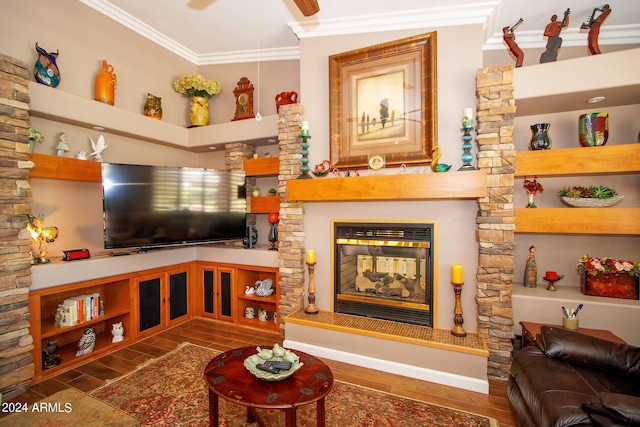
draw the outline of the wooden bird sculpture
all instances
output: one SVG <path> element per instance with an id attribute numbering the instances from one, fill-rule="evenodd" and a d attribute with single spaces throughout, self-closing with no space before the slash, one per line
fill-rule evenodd
<path id="1" fill-rule="evenodd" d="M 442 163 L 438 163 L 438 161 L 442 154 L 442 148 L 439 146 L 435 146 L 432 150 L 432 155 L 433 159 L 431 165 L 431 169 L 435 172 L 447 172 L 451 167 L 451 165 L 444 164 Z"/>

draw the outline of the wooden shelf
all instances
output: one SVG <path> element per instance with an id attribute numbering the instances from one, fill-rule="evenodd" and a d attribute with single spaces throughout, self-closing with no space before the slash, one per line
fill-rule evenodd
<path id="1" fill-rule="evenodd" d="M 640 208 L 516 208 L 515 213 L 516 219 L 515 224 L 516 232 L 523 233 L 593 234 L 624 235 L 640 235 Z"/>
<path id="2" fill-rule="evenodd" d="M 515 176 L 519 177 L 603 174 L 634 173 L 640 172 L 640 144 L 607 145 L 594 147 L 584 147 L 516 152 L 515 163 Z"/>
<path id="3" fill-rule="evenodd" d="M 30 178 L 37 178 L 78 181 L 102 183 L 101 167 L 101 163 L 87 160 L 81 160 L 70 158 L 33 153 L 31 153 L 31 160 L 35 165 L 30 171 Z"/>
<path id="4" fill-rule="evenodd" d="M 279 157 L 272 157 L 268 158 L 252 159 L 244 160 L 243 164 L 243 168 L 246 173 L 248 177 L 256 177 L 277 176 L 279 173 Z"/>
<path id="5" fill-rule="evenodd" d="M 268 213 L 279 212 L 280 208 L 280 196 L 262 196 L 260 197 L 249 197 L 249 208 L 248 213 L 256 214 L 263 213 L 261 214 Z"/>
<path id="6" fill-rule="evenodd" d="M 381 175 L 341 178 L 328 178 L 293 180 L 287 181 L 287 201 L 360 201 L 450 199 L 474 199 L 486 196 L 486 170 L 481 170 L 455 172 L 415 174 Z"/>

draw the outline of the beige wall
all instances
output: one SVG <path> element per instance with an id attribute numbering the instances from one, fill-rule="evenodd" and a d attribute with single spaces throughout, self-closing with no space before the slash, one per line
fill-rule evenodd
<path id="1" fill-rule="evenodd" d="M 463 291 L 464 327 L 471 331 L 476 330 L 475 275 L 477 267 L 478 249 L 475 237 L 476 201 L 465 201 L 388 202 L 312 203 L 305 203 L 305 245 L 316 250 L 317 260 L 315 275 L 316 303 L 320 309 L 331 309 L 330 238 L 330 219 L 385 219 L 438 221 L 438 238 L 436 275 L 439 288 L 437 311 L 437 327 L 453 327 L 453 291 L 450 282 L 450 265 L 462 262 L 465 284 Z M 461 144 L 460 119 L 464 107 L 475 107 L 475 73 L 482 65 L 482 26 L 442 28 L 437 30 L 438 74 L 438 142 L 445 150 L 440 162 L 460 167 Z M 329 158 L 328 56 L 335 54 L 432 31 L 432 27 L 421 30 L 387 33 L 379 33 L 301 40 L 301 101 L 305 108 L 305 120 L 309 121 L 311 134 L 310 161 L 312 165 Z"/>

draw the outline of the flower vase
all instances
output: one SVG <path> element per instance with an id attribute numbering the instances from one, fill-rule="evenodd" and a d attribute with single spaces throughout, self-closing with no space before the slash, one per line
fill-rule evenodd
<path id="1" fill-rule="evenodd" d="M 190 118 L 192 126 L 205 126 L 208 124 L 209 118 L 208 103 L 205 97 L 194 96 L 191 101 Z"/>
<path id="2" fill-rule="evenodd" d="M 579 139 L 580 143 L 583 147 L 598 146 L 605 145 L 608 139 L 609 128 L 608 113 L 604 112 L 598 112 L 596 113 L 592 113 L 584 114 L 579 117 Z"/>
<path id="3" fill-rule="evenodd" d="M 95 79 L 94 96 L 94 100 L 114 106 L 115 90 L 117 82 L 113 66 L 108 64 L 106 60 L 102 60 L 102 68 L 97 74 Z"/>
<path id="4" fill-rule="evenodd" d="M 530 150 L 546 150 L 551 148 L 552 141 L 548 133 L 550 127 L 550 123 L 539 123 L 530 126 L 533 134 L 530 143 Z"/>

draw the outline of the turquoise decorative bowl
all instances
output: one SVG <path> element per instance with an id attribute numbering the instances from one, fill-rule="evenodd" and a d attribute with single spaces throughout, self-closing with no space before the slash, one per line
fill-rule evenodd
<path id="1" fill-rule="evenodd" d="M 275 344 L 273 349 L 262 349 L 259 347 L 256 348 L 258 353 L 250 356 L 244 360 L 244 365 L 246 369 L 259 379 L 266 381 L 280 381 L 289 377 L 304 364 L 299 361 L 299 357 L 294 353 L 281 347 L 277 344 Z M 261 364 L 268 360 L 283 361 L 288 361 L 292 363 L 290 370 L 282 370 L 277 374 L 262 370 L 257 367 L 258 364 Z"/>

